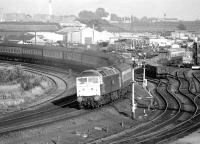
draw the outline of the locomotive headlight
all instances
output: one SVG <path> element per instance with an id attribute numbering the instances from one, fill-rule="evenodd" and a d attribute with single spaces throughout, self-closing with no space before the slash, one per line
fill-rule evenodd
<path id="1" fill-rule="evenodd" d="M 77 100 L 78 102 L 82 102 L 82 97 L 78 97 Z"/>
<path id="2" fill-rule="evenodd" d="M 101 97 L 98 95 L 97 94 L 94 98 L 95 102 L 96 101 L 100 100 Z"/>

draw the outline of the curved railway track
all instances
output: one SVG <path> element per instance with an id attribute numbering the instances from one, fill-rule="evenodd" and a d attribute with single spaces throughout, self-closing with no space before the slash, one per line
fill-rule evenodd
<path id="1" fill-rule="evenodd" d="M 113 144 L 118 143 L 141 143 L 145 144 L 154 143 L 164 143 L 175 139 L 188 133 L 195 129 L 196 126 L 200 126 L 200 107 L 199 109 L 200 101 L 199 87 L 200 81 L 200 73 L 192 73 L 193 78 L 188 78 L 187 74 L 187 70 L 182 69 L 177 72 L 175 76 L 169 74 L 166 79 L 161 79 L 159 80 L 147 79 L 157 87 L 152 93 L 156 96 L 159 103 L 158 107 L 156 107 L 156 111 L 155 115 L 146 122 L 137 126 L 117 134 L 92 141 L 88 141 L 88 143 L 109 143 Z M 0 117 L 0 134 L 15 130 L 24 129 L 30 127 L 64 119 L 69 119 L 73 117 L 77 117 L 85 114 L 95 110 L 79 110 L 69 105 L 74 105 L 74 96 L 61 100 L 55 101 L 37 109 L 37 111 L 31 109 L 24 111 L 19 111 L 18 113 L 5 115 L 5 117 Z"/>
<path id="2" fill-rule="evenodd" d="M 28 110 L 31 108 L 27 108 L 26 111 L 21 111 L 10 114 L 0 118 L 0 134 L 16 130 L 24 129 L 26 128 L 44 124 L 51 122 L 59 121 L 63 119 L 69 119 L 74 117 L 78 117 L 94 111 L 99 109 L 84 111 L 86 110 L 80 110 L 76 108 L 76 96 L 74 95 L 59 100 L 58 98 L 63 97 L 62 94 L 50 101 L 46 104 L 43 106 L 36 109 L 35 109 Z M 33 70 L 38 69 L 38 65 L 31 65 L 31 68 L 25 68 L 28 70 Z M 45 67 L 41 68 L 47 71 L 52 70 L 50 67 L 44 68 Z M 64 75 L 69 72 L 67 72 L 62 70 L 61 75 Z M 54 69 L 53 71 L 57 71 L 55 72 L 58 73 L 58 71 Z M 67 89 L 66 92 L 67 94 Z"/>
<path id="3" fill-rule="evenodd" d="M 160 115 L 155 119 L 151 120 L 151 127 L 149 127 L 146 131 L 146 127 L 140 127 L 141 131 L 141 132 L 137 131 L 137 129 L 133 127 L 132 131 L 129 131 L 125 133 L 121 136 L 117 138 L 106 138 L 91 142 L 92 143 L 98 142 L 105 143 L 113 143 L 111 144 L 120 143 L 147 143 L 145 144 L 154 143 L 163 143 L 184 134 L 189 130 L 195 127 L 193 122 L 196 122 L 198 118 L 195 117 L 198 115 L 198 109 L 197 101 L 199 101 L 199 97 L 195 93 L 191 92 L 191 88 L 190 83 L 186 77 L 186 76 L 183 71 L 181 71 L 176 74 L 176 76 L 168 76 L 167 81 L 169 82 L 161 82 L 162 80 L 159 83 L 154 81 L 157 85 L 156 91 L 162 98 L 166 100 L 166 104 L 165 109 L 162 109 L 162 114 Z M 171 80 L 176 81 L 176 83 L 180 83 L 177 87 L 178 89 L 174 91 L 170 86 L 169 80 L 170 81 Z M 188 104 L 184 104 L 186 100 Z M 160 121 L 156 121 L 160 118 L 161 118 Z M 153 82 L 152 79 L 151 82 Z"/>
<path id="4" fill-rule="evenodd" d="M 63 108 L 68 106 L 75 105 L 76 101 L 76 98 L 73 92 L 69 94 L 73 94 L 73 95 L 66 97 L 68 93 L 69 89 L 67 89 L 67 81 L 63 79 L 55 74 L 50 74 L 46 72 L 45 74 L 49 76 L 50 78 L 50 75 L 53 76 L 52 81 L 53 81 L 55 77 L 62 80 L 63 84 L 65 85 L 63 91 L 60 90 L 58 94 L 57 92 L 58 96 L 54 94 L 54 97 L 38 104 L 22 109 L 24 110 L 20 110 L 13 112 L 7 113 L 0 117 L 0 133 L 4 133 L 7 132 L 21 129 L 29 127 L 46 123 L 61 119 L 62 119 L 63 116 L 68 117 L 67 114 L 72 116 L 76 113 L 80 114 L 80 109 L 78 113 L 78 111 L 72 108 L 68 109 L 63 109 Z M 30 71 L 37 74 L 39 73 L 43 73 L 44 75 L 44 71 L 39 70 L 37 65 L 37 70 L 33 68 L 33 64 L 31 68 L 25 67 L 27 68 L 22 68 L 26 71 Z M 45 70 L 44 69 L 49 71 L 50 69 L 49 67 L 45 69 L 43 66 L 43 70 Z M 66 71 L 65 73 L 62 74 L 66 74 Z M 63 98 L 60 100 L 58 99 Z M 35 67 L 36 69 L 36 64 Z"/>
<path id="5" fill-rule="evenodd" d="M 140 141 L 137 143 L 163 143 L 170 140 L 170 139 L 178 137 L 179 135 L 184 133 L 186 129 L 190 128 L 189 127 L 190 121 L 195 116 L 197 111 L 196 111 L 197 106 L 196 103 L 191 99 L 195 100 L 195 98 L 189 91 L 189 84 L 187 80 L 185 80 L 182 76 L 185 74 L 178 74 L 177 77 L 180 83 L 179 90 L 179 91 L 183 97 L 185 97 L 184 101 L 181 102 L 183 103 L 187 98 L 190 103 L 190 106 L 196 107 L 191 111 L 191 108 L 189 108 L 190 114 L 185 117 L 185 113 L 179 118 L 177 122 L 172 129 L 168 129 L 165 133 L 162 133 L 156 136 L 155 135 L 145 140 Z M 184 107 L 184 109 L 188 109 L 188 107 Z M 185 85 L 185 84 L 187 84 L 186 88 Z M 188 96 L 188 94 L 191 94 L 191 95 Z M 186 94 L 183 93 L 187 92 L 186 93 Z M 193 96 L 192 98 L 190 97 Z M 188 91 L 187 89 L 188 87 Z M 180 119 L 182 120 L 179 120 Z"/>
<path id="6" fill-rule="evenodd" d="M 148 133 L 154 129 L 161 129 L 159 128 L 163 126 L 158 124 L 164 120 L 162 119 L 169 119 L 171 116 L 171 112 L 169 106 L 170 106 L 174 107 L 174 103 L 173 103 L 169 102 L 172 100 L 170 99 L 168 99 L 161 95 L 160 92 L 159 87 L 163 87 L 162 86 L 164 83 L 160 81 L 153 80 L 149 80 L 152 82 L 156 84 L 157 86 L 156 90 L 155 91 L 157 95 L 162 102 L 162 103 L 157 110 L 159 112 L 157 116 L 146 123 L 141 125 L 141 126 L 131 129 L 130 130 L 123 133 L 122 133 L 120 137 L 119 134 L 116 134 L 115 138 L 113 138 L 114 136 L 106 138 L 103 138 L 99 140 L 90 143 L 100 143 L 98 142 L 105 143 L 121 143 L 125 142 L 125 143 L 129 142 L 133 142 L 133 139 L 139 138 L 139 137 L 143 136 L 143 135 Z M 170 104 L 168 103 L 172 103 Z"/>
<path id="7" fill-rule="evenodd" d="M 63 95 L 65 96 L 67 91 L 67 85 L 68 85 L 66 80 L 65 80 L 61 77 L 60 77 L 55 74 L 51 73 L 52 74 L 42 71 L 43 70 L 37 70 L 32 68 L 24 67 L 22 68 L 26 71 L 30 71 L 28 72 L 34 73 L 39 75 L 39 74 L 47 76 L 52 82 L 53 80 L 54 86 L 54 88 L 49 92 L 44 94 L 48 95 L 52 94 L 53 95 L 52 98 L 50 98 L 41 102 L 40 102 L 37 104 L 32 105 L 24 108 L 21 108 L 20 110 L 4 114 L 3 114 L 0 118 L 10 115 L 14 114 L 18 114 L 18 112 L 26 111 L 29 110 L 30 112 L 32 108 L 34 110 L 35 108 L 43 106 L 47 104 L 47 105 L 54 101 L 58 99 Z M 57 94 L 58 94 L 58 96 L 54 96 Z M 38 69 L 38 67 L 36 68 Z M 50 70 L 49 68 L 48 70 Z M 52 93 L 53 92 L 55 93 Z"/>

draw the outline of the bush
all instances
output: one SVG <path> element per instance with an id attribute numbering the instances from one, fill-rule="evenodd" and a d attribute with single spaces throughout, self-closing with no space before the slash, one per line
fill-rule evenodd
<path id="1" fill-rule="evenodd" d="M 21 67 L 19 66 L 14 66 L 16 67 L 12 66 L 14 67 L 9 67 L 3 68 L 0 72 L 0 85 L 12 85 L 18 83 L 20 83 L 22 88 L 24 91 L 29 90 L 37 86 L 40 86 L 41 81 L 46 81 L 46 80 L 45 76 L 41 76 L 33 74 L 23 71 Z"/>

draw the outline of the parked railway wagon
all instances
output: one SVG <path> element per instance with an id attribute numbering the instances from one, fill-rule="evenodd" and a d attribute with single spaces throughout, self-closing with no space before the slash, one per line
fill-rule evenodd
<path id="1" fill-rule="evenodd" d="M 145 66 L 145 76 L 153 78 L 156 78 L 157 74 L 157 66 L 153 66 L 148 64 L 146 65 Z M 142 67 L 135 69 L 135 73 L 138 75 L 143 75 L 144 67 L 143 65 Z"/>
<path id="2" fill-rule="evenodd" d="M 170 74 L 174 74 L 172 73 L 174 72 L 176 68 L 175 67 L 165 66 L 158 66 L 157 69 L 157 77 L 165 77 Z"/>
<path id="3" fill-rule="evenodd" d="M 145 76 L 148 77 L 155 78 L 166 77 L 168 74 L 172 74 L 173 72 L 176 68 L 176 67 L 167 66 L 157 65 L 156 66 L 150 65 L 146 65 L 145 68 Z M 136 70 L 135 69 L 135 73 L 139 75 L 143 74 L 143 67 L 140 68 Z"/>
<path id="4" fill-rule="evenodd" d="M 185 56 L 185 49 L 181 48 L 172 48 L 168 50 L 167 54 L 168 60 L 174 60 L 172 59 L 183 58 L 181 57 Z"/>
<path id="5" fill-rule="evenodd" d="M 79 77 L 76 78 L 77 92 L 77 99 L 79 103 L 80 107 L 93 108 L 103 105 L 120 98 L 121 97 L 126 95 L 126 94 L 130 89 L 132 78 L 132 66 L 127 64 L 121 64 L 121 65 L 109 67 L 103 67 L 95 69 L 87 70 L 82 72 Z"/>

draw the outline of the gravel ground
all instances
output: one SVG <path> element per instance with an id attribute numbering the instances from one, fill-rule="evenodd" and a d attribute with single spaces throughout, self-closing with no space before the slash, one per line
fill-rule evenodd
<path id="1" fill-rule="evenodd" d="M 0 144 L 56 144 L 54 143 L 61 144 L 69 144 L 86 143 L 90 141 L 118 133 L 129 128 L 134 127 L 143 121 L 148 120 L 144 112 L 144 109 L 137 109 L 136 112 L 137 121 L 132 119 L 131 118 L 131 101 L 128 99 L 121 101 L 116 104 L 110 106 L 104 107 L 96 111 L 80 117 L 49 124 L 44 126 L 28 129 L 21 131 L 9 133 L 10 134 L 0 136 Z M 140 97 L 139 99 L 140 103 L 147 104 L 151 104 L 148 98 L 149 96 L 146 91 L 143 91 L 141 86 L 136 86 L 136 97 Z M 147 111 L 146 114 L 152 114 Z"/>
<path id="2" fill-rule="evenodd" d="M 198 130 L 188 135 L 183 138 L 181 138 L 175 141 L 170 143 L 171 144 L 200 144 L 200 129 L 198 129 Z M 195 72 L 191 70 L 191 71 L 188 72 L 188 76 L 192 77 L 192 72 Z"/>
<path id="3" fill-rule="evenodd" d="M 170 143 L 171 144 L 200 144 L 200 129 L 190 134 L 189 135 L 184 137 L 185 138 L 181 138 L 175 141 Z"/>

